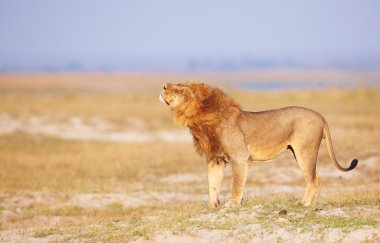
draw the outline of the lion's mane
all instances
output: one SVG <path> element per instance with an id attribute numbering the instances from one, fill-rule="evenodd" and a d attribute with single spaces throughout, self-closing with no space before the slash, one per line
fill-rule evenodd
<path id="1" fill-rule="evenodd" d="M 191 97 L 185 102 L 173 109 L 173 116 L 177 124 L 188 127 L 193 137 L 193 141 L 195 149 L 200 155 L 204 155 L 208 158 L 223 156 L 222 147 L 218 134 L 219 134 L 219 125 L 222 119 L 226 119 L 231 112 L 231 110 L 241 109 L 240 105 L 230 97 L 225 94 L 222 90 L 208 86 L 204 84 L 194 83 L 192 82 L 187 84 L 191 91 Z"/>

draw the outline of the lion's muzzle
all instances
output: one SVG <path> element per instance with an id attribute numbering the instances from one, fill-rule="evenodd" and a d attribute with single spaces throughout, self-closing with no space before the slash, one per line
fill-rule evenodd
<path id="1" fill-rule="evenodd" d="M 162 91 L 159 96 L 159 100 L 163 103 L 169 105 L 169 104 L 164 98 L 162 94 Z"/>

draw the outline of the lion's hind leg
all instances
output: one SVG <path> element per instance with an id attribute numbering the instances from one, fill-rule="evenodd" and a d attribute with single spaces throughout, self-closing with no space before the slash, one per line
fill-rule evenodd
<path id="1" fill-rule="evenodd" d="M 305 181 L 307 186 L 306 191 L 302 199 L 299 203 L 304 206 L 316 205 L 319 197 L 319 182 L 318 177 L 316 173 L 316 166 L 318 149 L 319 147 L 315 148 L 310 148 L 312 149 L 305 148 L 302 150 L 298 150 L 294 148 L 294 153 L 298 164 L 303 172 Z"/>

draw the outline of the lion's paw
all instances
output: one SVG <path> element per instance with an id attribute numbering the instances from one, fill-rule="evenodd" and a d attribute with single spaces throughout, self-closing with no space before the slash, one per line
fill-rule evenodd
<path id="1" fill-rule="evenodd" d="M 297 204 L 298 206 L 309 207 L 311 206 L 311 202 L 306 202 L 303 200 L 301 200 L 297 202 Z"/>
<path id="2" fill-rule="evenodd" d="M 216 203 L 209 202 L 208 205 L 208 209 L 210 210 L 214 210 L 218 208 L 219 204 L 219 202 L 214 202 Z"/>
<path id="3" fill-rule="evenodd" d="M 225 202 L 223 206 L 226 208 L 232 208 L 241 206 L 241 203 L 235 201 L 230 199 L 231 200 L 227 200 L 229 201 Z"/>

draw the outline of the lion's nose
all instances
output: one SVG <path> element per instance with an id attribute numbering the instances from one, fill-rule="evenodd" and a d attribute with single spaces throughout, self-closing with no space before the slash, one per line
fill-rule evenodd
<path id="1" fill-rule="evenodd" d="M 165 84 L 163 88 L 165 91 L 167 89 Z"/>

